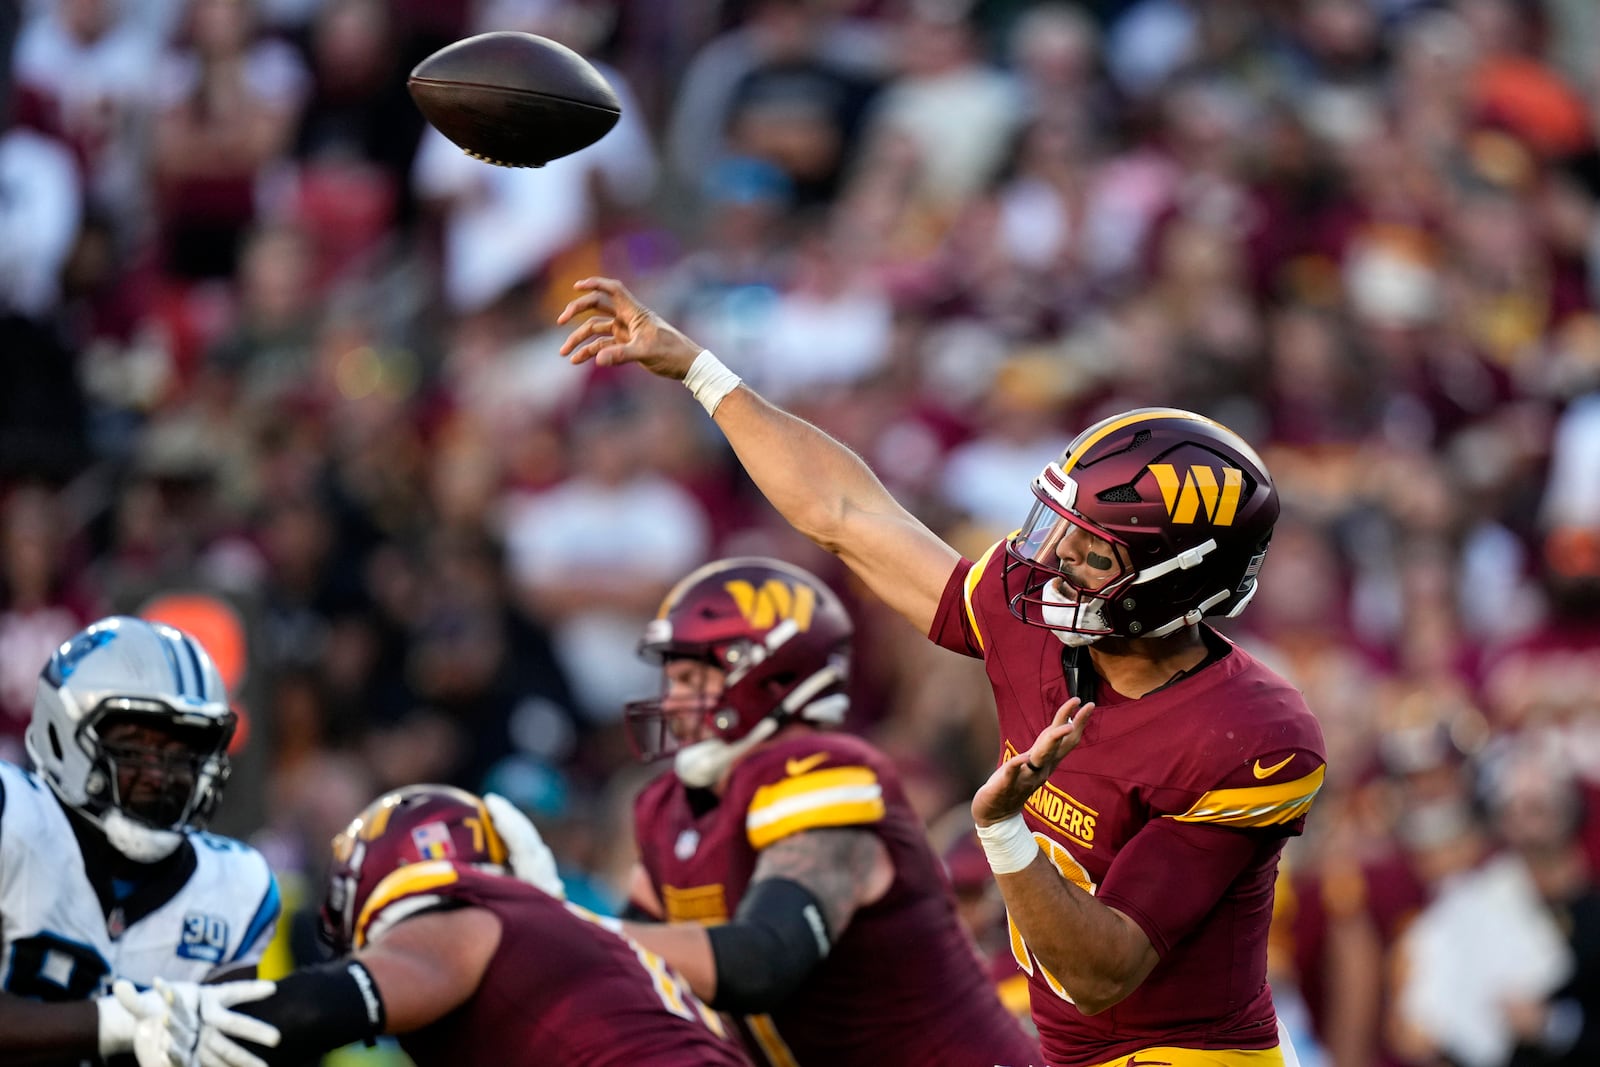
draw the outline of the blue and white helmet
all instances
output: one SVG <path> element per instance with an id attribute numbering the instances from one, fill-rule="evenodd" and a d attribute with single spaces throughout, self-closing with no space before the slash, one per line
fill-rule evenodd
<path id="1" fill-rule="evenodd" d="M 173 627 L 132 617 L 115 616 L 97 621 L 60 646 L 42 670 L 25 743 L 35 767 L 62 802 L 100 826 L 113 846 L 133 860 L 150 863 L 175 851 L 187 830 L 202 828 L 216 806 L 229 771 L 227 749 L 236 724 L 219 671 L 198 640 Z M 104 735 L 122 722 L 155 729 L 183 744 L 157 747 L 107 742 Z M 139 781 L 137 795 L 123 796 L 124 781 Z"/>

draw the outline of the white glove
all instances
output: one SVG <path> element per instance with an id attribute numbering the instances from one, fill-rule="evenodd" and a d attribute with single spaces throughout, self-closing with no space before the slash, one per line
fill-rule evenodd
<path id="1" fill-rule="evenodd" d="M 158 977 L 155 981 L 155 1003 L 124 980 L 113 985 L 115 997 L 138 1021 L 131 1047 L 141 1067 L 268 1067 L 264 1061 L 235 1042 L 234 1038 L 276 1048 L 282 1036 L 275 1026 L 229 1009 L 234 1005 L 261 999 L 275 992 L 275 983 L 268 981 L 243 981 L 204 985 L 187 982 L 168 983 Z"/>
<path id="2" fill-rule="evenodd" d="M 154 989 L 140 992 L 127 980 L 118 980 L 113 987 L 115 992 L 95 999 L 98 1015 L 98 1049 L 101 1060 L 133 1051 L 138 1021 L 152 1013 L 165 1012 L 165 1001 Z M 126 986 L 127 997 L 119 997 L 117 987 Z"/>
<path id="3" fill-rule="evenodd" d="M 566 901 L 566 894 L 553 853 L 542 839 L 536 827 L 515 804 L 498 794 L 488 793 L 483 798 L 495 828 L 506 845 L 510 867 L 516 878 L 537 888 L 559 900 Z"/>

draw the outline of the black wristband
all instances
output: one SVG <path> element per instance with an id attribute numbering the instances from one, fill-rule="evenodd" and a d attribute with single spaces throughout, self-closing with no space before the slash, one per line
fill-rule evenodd
<path id="1" fill-rule="evenodd" d="M 385 1015 L 381 994 L 369 971 L 358 960 L 346 959 L 300 970 L 278 981 L 275 993 L 265 999 L 238 1005 L 232 1009 L 274 1025 L 283 1037 L 276 1049 L 241 1041 L 242 1045 L 274 1067 L 312 1062 L 325 1053 L 357 1041 L 371 1041 L 384 1032 Z"/>
<path id="2" fill-rule="evenodd" d="M 809 889 L 794 880 L 773 877 L 756 882 L 748 890 L 731 922 L 707 930 L 716 970 L 717 988 L 712 1007 L 739 1014 L 763 1013 L 773 1009 L 795 991 L 831 948 L 830 934 L 820 905 Z"/>

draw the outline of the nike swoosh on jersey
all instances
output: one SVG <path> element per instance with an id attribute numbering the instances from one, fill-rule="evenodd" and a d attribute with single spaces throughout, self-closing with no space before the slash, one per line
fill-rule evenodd
<path id="1" fill-rule="evenodd" d="M 1294 758 L 1294 754 L 1292 754 L 1279 762 L 1269 767 L 1263 768 L 1258 757 L 1253 767 L 1253 775 L 1258 779 L 1268 778 L 1286 766 Z"/>
<path id="2" fill-rule="evenodd" d="M 829 754 L 825 752 L 820 752 L 801 759 L 790 759 L 786 761 L 786 774 L 792 777 L 801 775 L 811 770 L 827 759 Z"/>

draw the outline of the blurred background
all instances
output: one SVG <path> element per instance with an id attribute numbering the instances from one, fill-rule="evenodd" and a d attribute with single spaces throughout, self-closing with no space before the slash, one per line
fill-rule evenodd
<path id="1" fill-rule="evenodd" d="M 824 574 L 853 608 L 859 629 L 853 726 L 895 755 L 967 902 L 979 943 L 993 946 L 993 886 L 972 860 L 965 806 L 995 759 L 993 708 L 980 666 L 936 650 L 775 518 L 685 390 L 643 375 L 568 368 L 552 320 L 580 276 L 615 274 L 766 393 L 859 449 L 906 505 L 970 556 L 1022 521 L 1031 478 L 1086 423 L 1124 406 L 1176 404 L 1218 417 L 1261 447 L 1286 501 L 1259 597 L 1229 633 L 1302 686 L 1328 738 L 1328 783 L 1282 874 L 1272 982 L 1308 1065 L 1600 1063 L 1600 819 L 1600 556 L 1600 4 L 1577 0 L 0 0 L 0 756 L 19 761 L 35 678 L 52 647 L 101 613 L 132 611 L 190 628 L 215 654 L 248 722 L 217 828 L 259 844 L 300 909 L 315 908 L 329 836 L 382 788 L 431 779 L 504 792 L 535 815 L 580 901 L 611 910 L 631 859 L 629 804 L 650 770 L 633 764 L 619 726 L 621 702 L 657 688 L 633 643 L 671 581 L 715 555 L 776 554 Z M 403 86 L 411 65 L 442 44 L 490 28 L 555 37 L 596 61 L 625 102 L 622 122 L 595 147 L 533 172 L 486 167 L 425 129 Z M 273 968 L 315 952 L 303 909 L 274 948 Z"/>

